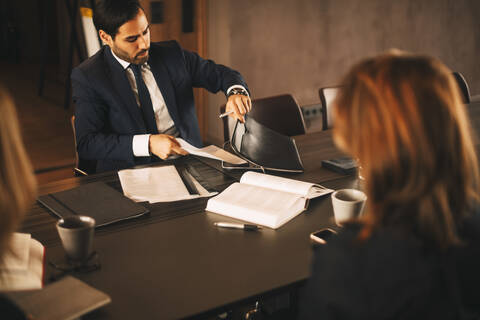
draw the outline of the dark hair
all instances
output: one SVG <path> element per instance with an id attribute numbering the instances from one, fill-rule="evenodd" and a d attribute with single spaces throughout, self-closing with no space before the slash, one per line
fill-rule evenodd
<path id="1" fill-rule="evenodd" d="M 93 19 L 94 24 L 97 30 L 102 30 L 114 38 L 118 32 L 118 29 L 125 23 L 135 18 L 139 11 L 143 9 L 138 0 L 97 0 L 95 4 Z"/>

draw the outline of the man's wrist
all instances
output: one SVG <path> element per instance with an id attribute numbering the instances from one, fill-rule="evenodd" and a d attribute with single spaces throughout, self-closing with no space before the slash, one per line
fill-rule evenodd
<path id="1" fill-rule="evenodd" d="M 234 85 L 230 87 L 229 87 L 226 94 L 227 100 L 231 95 L 240 94 L 249 97 L 249 94 L 245 87 L 244 87 L 241 85 Z"/>

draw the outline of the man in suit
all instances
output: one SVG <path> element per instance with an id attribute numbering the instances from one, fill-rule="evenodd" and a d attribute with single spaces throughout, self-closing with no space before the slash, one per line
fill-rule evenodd
<path id="1" fill-rule="evenodd" d="M 73 98 L 76 106 L 75 115 L 75 124 L 78 154 L 81 159 L 96 160 L 96 172 L 117 170 L 166 158 L 172 155 L 182 155 L 186 154 L 175 138 L 179 136 L 194 146 L 201 147 L 202 143 L 193 98 L 193 87 L 202 87 L 214 93 L 222 90 L 227 96 L 226 112 L 232 111 L 231 116 L 243 122 L 243 116 L 252 108 L 246 83 L 238 72 L 209 60 L 202 59 L 198 54 L 184 50 L 174 41 L 150 43 L 150 29 L 145 13 L 137 0 L 101 0 L 96 3 L 93 21 L 105 46 L 93 56 L 72 71 Z"/>

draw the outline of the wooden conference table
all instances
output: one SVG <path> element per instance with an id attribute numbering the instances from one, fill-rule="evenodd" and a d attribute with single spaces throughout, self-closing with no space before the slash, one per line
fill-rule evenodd
<path id="1" fill-rule="evenodd" d="M 312 200 L 307 211 L 298 216 L 277 230 L 264 229 L 260 232 L 247 232 L 240 230 L 219 229 L 213 226 L 214 221 L 234 221 L 228 218 L 204 211 L 207 199 L 200 199 L 150 205 L 151 212 L 149 216 L 113 225 L 96 231 L 94 246 L 100 257 L 101 269 L 90 273 L 73 275 L 112 296 L 112 303 L 87 315 L 87 319 L 164 319 L 207 316 L 217 314 L 238 303 L 249 302 L 264 296 L 301 285 L 309 275 L 311 253 L 310 233 L 321 228 L 333 225 L 333 214 L 330 198 L 326 197 Z M 321 160 L 341 156 L 333 145 L 330 130 L 296 137 L 296 141 L 305 169 L 304 173 L 286 175 L 291 178 L 319 183 L 331 188 L 358 187 L 355 177 L 342 176 L 321 167 Z M 60 260 L 64 255 L 54 224 L 56 220 L 48 211 L 36 203 L 26 218 L 21 231 L 28 232 L 46 246 L 46 260 Z M 179 161 L 188 161 L 210 185 L 220 191 L 238 179 L 240 173 L 222 170 L 218 162 L 188 156 Z M 119 180 L 116 173 L 105 173 L 86 177 L 67 179 L 41 186 L 40 194 L 56 192 L 94 181 L 114 182 Z M 471 111 L 474 127 L 479 128 L 480 107 L 480 103 Z M 51 271 L 47 266 L 47 275 Z"/>

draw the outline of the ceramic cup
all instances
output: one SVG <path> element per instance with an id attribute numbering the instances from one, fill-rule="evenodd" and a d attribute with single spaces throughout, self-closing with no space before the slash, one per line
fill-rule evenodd
<path id="1" fill-rule="evenodd" d="M 85 262 L 90 256 L 92 252 L 95 223 L 94 219 L 89 216 L 70 216 L 59 220 L 56 225 L 64 249 L 68 257 L 75 262 Z"/>
<path id="2" fill-rule="evenodd" d="M 332 202 L 334 213 L 335 221 L 337 225 L 341 226 L 343 222 L 361 216 L 367 197 L 364 192 L 354 189 L 342 189 L 336 191 L 331 194 Z"/>

